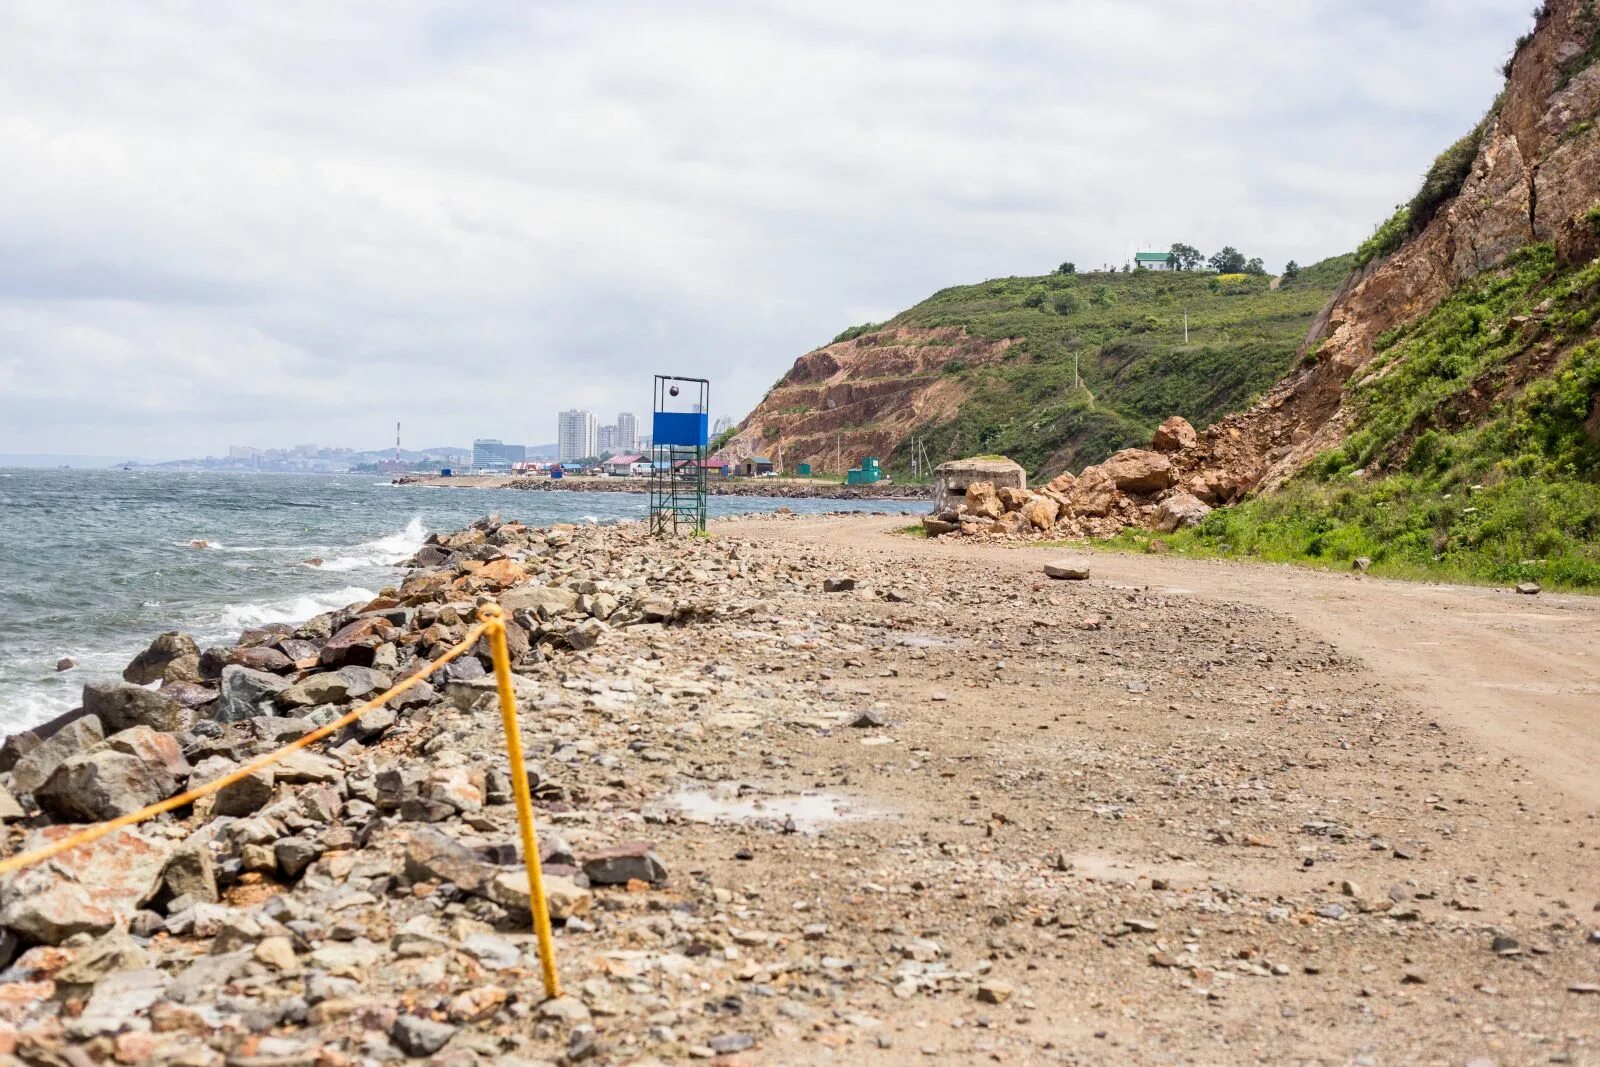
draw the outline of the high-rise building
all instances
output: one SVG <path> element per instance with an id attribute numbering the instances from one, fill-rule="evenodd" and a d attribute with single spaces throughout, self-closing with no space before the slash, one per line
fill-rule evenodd
<path id="1" fill-rule="evenodd" d="M 596 456 L 599 450 L 596 418 L 591 412 L 577 409 L 560 412 L 558 422 L 558 460 L 563 463 Z"/>
<path id="2" fill-rule="evenodd" d="M 630 412 L 623 412 L 618 415 L 616 424 L 617 438 L 615 444 L 619 452 L 630 453 L 636 452 L 639 447 L 637 420 L 634 414 Z"/>
<path id="3" fill-rule="evenodd" d="M 510 468 L 513 464 L 525 461 L 526 449 L 524 445 L 506 445 L 498 439 L 476 439 L 473 445 L 472 466 L 477 469 Z"/>
<path id="4" fill-rule="evenodd" d="M 597 455 L 616 454 L 619 449 L 618 443 L 619 431 L 618 425 L 608 424 L 598 427 L 597 434 Z"/>

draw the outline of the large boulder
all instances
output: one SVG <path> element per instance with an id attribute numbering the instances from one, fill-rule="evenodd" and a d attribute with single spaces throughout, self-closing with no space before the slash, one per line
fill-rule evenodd
<path id="1" fill-rule="evenodd" d="M 1173 453 L 1184 451 L 1193 447 L 1198 443 L 1198 434 L 1190 423 L 1180 416 L 1172 416 L 1163 422 L 1157 429 L 1152 438 L 1151 447 L 1158 452 Z"/>
<path id="2" fill-rule="evenodd" d="M 91 715 L 84 715 L 65 724 L 41 744 L 20 758 L 12 769 L 12 786 L 16 792 L 31 793 L 44 784 L 59 766 L 69 758 L 93 747 L 104 739 L 104 732 L 99 719 Z"/>
<path id="3" fill-rule="evenodd" d="M 131 753 L 102 749 L 72 757 L 60 765 L 45 784 L 35 791 L 35 798 L 43 810 L 57 818 L 70 821 L 91 822 L 108 820 L 130 813 L 173 794 L 176 783 L 158 764 L 154 765 Z"/>
<path id="4" fill-rule="evenodd" d="M 338 671 L 310 675 L 278 692 L 275 697 L 277 703 L 286 708 L 305 708 L 328 704 L 341 704 L 349 697 L 350 681 Z"/>
<path id="5" fill-rule="evenodd" d="M 105 730 L 112 733 L 143 725 L 163 732 L 175 732 L 188 728 L 194 717 L 184 705 L 164 694 L 135 684 L 111 682 L 93 682 L 84 686 L 82 702 L 85 711 L 99 718 Z"/>
<path id="6" fill-rule="evenodd" d="M 1020 513 L 1035 529 L 1043 531 L 1053 528 L 1060 511 L 1060 505 L 1054 498 L 1043 495 L 1036 495 L 1023 505 Z"/>
<path id="7" fill-rule="evenodd" d="M 576 610 L 580 594 L 576 590 L 561 586 L 539 585 L 524 585 L 502 595 L 498 602 L 508 615 L 524 611 L 544 621 Z"/>
<path id="8" fill-rule="evenodd" d="M 1091 517 L 1102 517 L 1111 514 L 1121 498 L 1114 482 L 1100 467 L 1090 467 L 1073 483 L 1069 496 L 1073 514 Z"/>
<path id="9" fill-rule="evenodd" d="M 137 655 L 124 670 L 122 675 L 125 681 L 138 685 L 145 685 L 162 680 L 169 665 L 175 660 L 188 656 L 198 657 L 200 650 L 192 637 L 182 632 L 172 631 L 161 634 L 155 638 L 147 649 Z"/>
<path id="10" fill-rule="evenodd" d="M 1027 503 L 1031 497 L 1026 490 L 1009 486 L 1001 486 L 995 489 L 1006 511 L 1020 511 Z"/>
<path id="11" fill-rule="evenodd" d="M 1169 532 L 1198 525 L 1211 512 L 1212 508 L 1190 493 L 1178 490 L 1163 498 L 1158 505 L 1154 517 L 1155 528 L 1163 532 Z"/>
<path id="12" fill-rule="evenodd" d="M 998 520 L 1005 510 L 994 484 L 990 482 L 972 482 L 965 487 L 964 504 L 967 513 L 975 517 Z"/>
<path id="13" fill-rule="evenodd" d="M 1058 495 L 1065 495 L 1071 492 L 1077 481 L 1077 477 L 1070 472 L 1063 472 L 1049 481 L 1044 488 L 1048 492 Z"/>
<path id="14" fill-rule="evenodd" d="M 219 721 L 231 721 L 273 714 L 273 701 L 277 694 L 289 686 L 287 680 L 277 675 L 237 665 L 228 665 L 222 669 L 219 685 L 219 698 L 214 718 Z"/>
<path id="15" fill-rule="evenodd" d="M 68 850 L 43 863 L 0 878 L 0 926 L 43 944 L 57 944 L 79 933 L 100 934 L 127 920 L 157 893 L 172 843 L 144 837 L 133 829 L 122 829 L 97 841 Z M 54 826 L 35 831 L 22 845 L 23 851 L 46 845 L 79 831 L 77 826 Z"/>
<path id="16" fill-rule="evenodd" d="M 1161 492 L 1175 483 L 1177 474 L 1169 458 L 1164 454 L 1141 449 L 1123 449 L 1098 466 L 1099 470 L 1110 479 L 1117 489 L 1125 493 L 1145 495 Z"/>
<path id="17" fill-rule="evenodd" d="M 191 769 L 174 737 L 140 725 L 110 736 L 90 750 L 70 757 L 57 767 L 46 783 L 35 791 L 35 798 L 45 812 L 64 820 L 101 821 L 124 815 L 172 795 Z"/>
<path id="18" fill-rule="evenodd" d="M 349 664 L 371 666 L 377 648 L 398 636 L 399 629 L 385 619 L 376 616 L 357 619 L 335 633 L 323 646 L 320 652 L 320 661 L 323 666 L 335 668 Z"/>
<path id="19" fill-rule="evenodd" d="M 283 673 L 291 671 L 294 666 L 293 660 L 277 648 L 265 646 L 240 646 L 228 653 L 227 659 L 229 663 L 268 673 Z"/>

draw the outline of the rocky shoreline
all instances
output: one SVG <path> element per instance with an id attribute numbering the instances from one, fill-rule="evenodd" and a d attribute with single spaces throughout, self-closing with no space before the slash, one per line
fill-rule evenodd
<path id="1" fill-rule="evenodd" d="M 1597 991 L 1583 920 L 1542 898 L 1547 887 L 1589 907 L 1571 821 L 1516 800 L 1521 785 L 1479 773 L 1482 755 L 1282 614 L 1093 578 L 1082 563 L 1042 569 L 1025 552 L 858 538 L 864 521 L 778 515 L 719 521 L 712 539 L 652 540 L 635 524 L 537 529 L 491 518 L 430 541 L 379 598 L 212 648 L 166 633 L 128 666 L 125 682 L 87 685 L 82 712 L 0 745 L 0 814 L 9 855 L 222 774 L 340 714 L 459 641 L 485 597 L 505 607 L 565 997 L 544 998 L 486 647 L 324 742 L 194 805 L 0 881 L 0 1062 L 344 1067 L 425 1058 L 438 1064 L 1056 1062 L 1280 1061 L 1326 1047 L 1324 1062 L 1486 1051 L 1484 1035 L 1522 1032 L 1527 1049 L 1584 1063 L 1596 1040 L 1576 1012 Z M 837 542 L 786 535 L 821 529 L 857 539 Z M 1518 856 L 1545 857 L 1533 887 Z M 1463 996 L 1483 1025 L 1461 1030 Z M 1392 790 L 1424 774 L 1416 801 Z"/>
<path id="2" fill-rule="evenodd" d="M 791 499 L 890 500 L 917 501 L 931 499 L 931 486 L 884 483 L 849 485 L 831 482 L 807 482 L 787 480 L 711 479 L 707 485 L 708 495 Z M 648 481 L 636 478 L 565 478 L 561 479 L 493 476 L 421 477 L 406 476 L 396 479 L 393 484 L 451 488 L 498 488 L 528 491 L 566 492 L 614 492 L 643 494 L 649 492 Z"/>

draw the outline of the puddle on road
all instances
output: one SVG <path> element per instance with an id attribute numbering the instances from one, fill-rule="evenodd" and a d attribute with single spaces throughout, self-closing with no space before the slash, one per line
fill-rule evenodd
<path id="1" fill-rule="evenodd" d="M 736 788 L 720 788 L 712 790 L 680 790 L 667 797 L 662 809 L 679 813 L 689 821 L 708 824 L 725 823 L 771 823 L 782 826 L 792 819 L 796 832 L 814 833 L 830 825 L 850 819 L 865 818 L 869 815 L 852 799 L 829 793 L 775 795 L 752 794 L 739 797 Z"/>
<path id="2" fill-rule="evenodd" d="M 893 643 L 901 647 L 927 649 L 933 649 L 954 648 L 968 643 L 965 639 L 939 637 L 935 635 L 916 633 L 896 637 Z"/>

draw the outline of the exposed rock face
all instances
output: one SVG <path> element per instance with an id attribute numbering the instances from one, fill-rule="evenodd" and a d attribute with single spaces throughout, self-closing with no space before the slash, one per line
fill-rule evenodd
<path id="1" fill-rule="evenodd" d="M 900 327 L 880 330 L 823 347 L 801 357 L 748 417 L 726 451 L 734 457 L 782 455 L 785 468 L 805 461 L 816 470 L 834 470 L 839 459 L 848 465 L 863 456 L 887 457 L 919 426 L 942 421 L 955 414 L 970 388 L 960 377 L 939 373 L 956 360 L 970 367 L 997 362 L 1014 343 L 1010 339 L 989 341 L 973 338 L 957 327 L 925 328 Z"/>
<path id="2" fill-rule="evenodd" d="M 1207 430 L 1197 450 L 1181 464 L 1190 475 L 1223 472 L 1209 493 L 1195 490 L 1202 498 L 1225 503 L 1254 488 L 1275 488 L 1317 454 L 1339 443 L 1347 433 L 1349 416 L 1342 406 L 1344 383 L 1373 357 L 1375 340 L 1389 328 L 1430 311 L 1457 284 L 1502 262 L 1510 254 L 1530 242 L 1555 240 L 1566 258 L 1594 255 L 1583 217 L 1600 199 L 1600 63 L 1589 62 L 1600 16 L 1591 0 L 1549 0 L 1533 34 L 1514 56 L 1503 97 L 1484 129 L 1469 174 L 1457 195 L 1440 205 L 1428 222 L 1396 251 L 1354 273 L 1311 328 L 1306 345 L 1317 345 L 1316 360 L 1279 383 L 1251 410 L 1222 419 Z"/>

